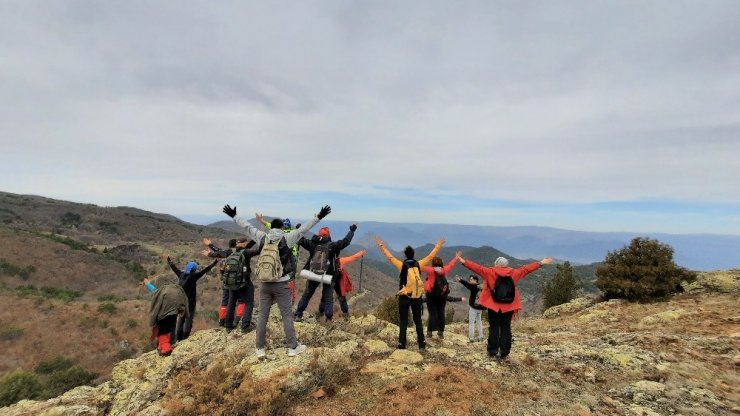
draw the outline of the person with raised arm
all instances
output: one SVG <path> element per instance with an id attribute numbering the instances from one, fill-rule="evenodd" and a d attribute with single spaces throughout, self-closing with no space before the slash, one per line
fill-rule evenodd
<path id="1" fill-rule="evenodd" d="M 488 310 L 489 330 L 487 349 L 488 357 L 506 359 L 510 353 L 512 336 L 511 331 L 511 322 L 513 317 L 522 307 L 520 295 L 516 287 L 516 283 L 528 274 L 538 269 L 543 265 L 552 263 L 554 259 L 547 257 L 538 262 L 534 262 L 515 269 L 510 267 L 507 259 L 499 256 L 495 261 L 493 267 L 483 266 L 462 257 L 462 252 L 457 252 L 456 256 L 465 267 L 483 278 L 484 282 L 479 300 L 479 304 Z"/>
<path id="2" fill-rule="evenodd" d="M 437 331 L 438 335 L 440 339 L 444 338 L 445 320 L 445 308 L 450 292 L 447 275 L 457 262 L 457 257 L 454 257 L 445 265 L 440 257 L 432 257 L 431 266 L 424 266 L 420 269 L 427 274 L 424 287 L 426 298 L 427 308 L 429 313 L 427 335 L 428 339 L 432 337 L 433 331 Z"/>
<path id="3" fill-rule="evenodd" d="M 430 253 L 420 261 L 414 259 L 415 253 L 414 249 L 408 245 L 404 250 L 405 260 L 401 261 L 393 256 L 387 248 L 380 237 L 376 236 L 376 243 L 381 251 L 394 267 L 400 270 L 398 299 L 399 311 L 399 334 L 398 349 L 405 349 L 407 339 L 406 335 L 408 323 L 408 311 L 411 310 L 416 331 L 419 350 L 426 350 L 426 345 L 421 317 L 422 307 L 422 297 L 424 293 L 424 286 L 421 280 L 421 268 L 430 262 L 440 249 L 446 240 L 440 238 Z"/>
<path id="4" fill-rule="evenodd" d="M 304 352 L 307 347 L 299 343 L 296 337 L 293 320 L 291 294 L 288 283 L 294 270 L 291 247 L 295 245 L 305 233 L 331 212 L 331 208 L 327 205 L 321 208 L 318 214 L 297 229 L 287 232 L 283 231 L 283 221 L 278 218 L 272 220 L 269 233 L 260 230 L 253 226 L 247 219 L 237 215 L 236 207 L 225 205 L 222 211 L 232 218 L 236 223 L 244 228 L 247 236 L 260 245 L 260 253 L 257 260 L 257 268 L 253 275 L 256 280 L 261 282 L 259 291 L 260 305 L 256 331 L 256 357 L 261 358 L 266 356 L 266 328 L 270 310 L 273 304 L 277 303 L 282 319 L 284 332 L 288 349 L 288 356 L 293 357 Z"/>

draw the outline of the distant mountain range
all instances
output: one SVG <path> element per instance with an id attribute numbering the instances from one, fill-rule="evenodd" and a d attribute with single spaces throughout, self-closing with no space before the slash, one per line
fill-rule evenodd
<path id="1" fill-rule="evenodd" d="M 603 261 L 608 251 L 619 249 L 628 244 L 634 237 L 651 237 L 671 246 L 675 249 L 674 259 L 680 266 L 699 271 L 735 268 L 740 267 L 740 236 L 703 234 L 679 234 L 616 232 L 590 232 L 528 226 L 506 227 L 439 224 L 364 222 L 359 224 L 358 232 L 353 243 L 365 247 L 374 247 L 374 235 L 379 235 L 390 247 L 399 250 L 408 244 L 415 247 L 434 242 L 441 237 L 446 237 L 448 246 L 491 246 L 518 258 L 539 258 L 550 256 L 577 264 L 585 264 Z M 321 224 L 330 227 L 336 235 L 343 234 L 351 223 L 346 221 L 334 221 L 326 219 Z M 209 225 L 228 230 L 239 231 L 239 227 L 232 221 L 226 220 Z"/>

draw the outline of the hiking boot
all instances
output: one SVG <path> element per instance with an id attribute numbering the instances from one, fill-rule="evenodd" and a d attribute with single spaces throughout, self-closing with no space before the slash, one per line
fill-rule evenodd
<path id="1" fill-rule="evenodd" d="M 297 322 L 303 322 L 303 317 L 302 315 L 294 314 L 294 321 Z"/>
<path id="2" fill-rule="evenodd" d="M 444 333 L 440 331 L 439 333 L 438 331 L 438 336 L 440 339 L 444 339 Z"/>
<path id="3" fill-rule="evenodd" d="M 266 352 L 264 348 L 260 348 L 262 349 L 256 349 L 255 354 L 258 359 L 264 358 L 266 356 Z"/>
<path id="4" fill-rule="evenodd" d="M 343 313 L 343 317 L 345 320 L 349 320 L 350 318 L 350 314 L 348 313 Z"/>
<path id="5" fill-rule="evenodd" d="M 302 344 L 299 343 L 295 348 L 289 348 L 288 351 L 288 356 L 290 357 L 294 357 L 306 351 L 307 348 L 306 345 Z"/>
<path id="6" fill-rule="evenodd" d="M 241 334 L 247 334 L 251 332 L 255 329 L 253 325 L 249 325 L 249 326 L 241 328 Z"/>
<path id="7" fill-rule="evenodd" d="M 426 343 L 423 343 L 419 345 L 419 350 L 421 351 L 425 351 L 426 349 Z"/>
<path id="8" fill-rule="evenodd" d="M 427 331 L 427 338 L 432 339 L 433 337 L 433 332 L 431 331 Z"/>
<path id="9" fill-rule="evenodd" d="M 406 349 L 406 345 L 401 343 L 398 343 L 397 345 L 397 349 Z"/>

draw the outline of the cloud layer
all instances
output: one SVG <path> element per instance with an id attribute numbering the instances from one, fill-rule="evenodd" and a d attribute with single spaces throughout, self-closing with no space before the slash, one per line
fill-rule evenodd
<path id="1" fill-rule="evenodd" d="M 730 213 L 740 206 L 740 162 L 740 5 L 736 2 L 587 2 L 524 4 L 513 2 L 300 2 L 296 4 L 171 2 L 16 1 L 0 3 L 0 103 L 1 189 L 110 205 L 131 205 L 178 214 L 208 214 L 225 199 L 264 210 L 315 210 L 295 205 L 334 197 L 338 201 L 364 200 L 368 206 L 346 205 L 345 217 L 388 220 L 415 215 L 405 201 L 419 202 L 418 222 L 447 221 L 474 216 L 489 224 L 577 225 L 580 218 L 588 229 L 625 229 L 633 224 L 655 225 L 653 231 L 740 233 L 740 220 Z M 650 208 L 656 200 L 671 206 L 665 217 Z M 532 209 L 513 209 L 511 218 L 500 205 L 525 204 Z M 688 216 L 700 222 L 686 226 Z M 626 202 L 630 209 L 613 209 Z"/>

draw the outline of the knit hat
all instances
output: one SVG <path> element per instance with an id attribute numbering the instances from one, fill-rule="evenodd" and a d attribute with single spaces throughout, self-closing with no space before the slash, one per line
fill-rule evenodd
<path id="1" fill-rule="evenodd" d="M 494 265 L 497 266 L 505 267 L 509 265 L 509 263 L 507 259 L 503 257 L 498 257 L 495 261 Z"/>
<path id="2" fill-rule="evenodd" d="M 285 218 L 284 220 L 283 218 L 283 228 L 289 229 L 293 227 L 292 226 L 291 222 L 289 218 Z"/>

